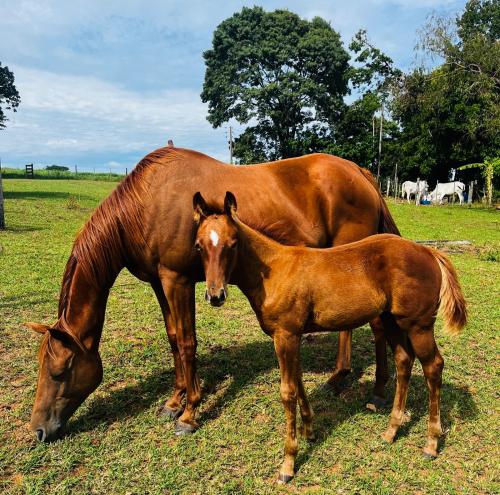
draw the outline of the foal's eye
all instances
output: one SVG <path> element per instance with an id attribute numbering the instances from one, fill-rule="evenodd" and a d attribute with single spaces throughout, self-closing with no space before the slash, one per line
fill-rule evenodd
<path id="1" fill-rule="evenodd" d="M 236 240 L 232 241 L 232 242 L 228 244 L 228 247 L 231 249 L 235 249 L 237 246 L 237 240 Z"/>
<path id="2" fill-rule="evenodd" d="M 202 248 L 200 244 L 198 243 L 196 243 L 195 246 L 196 251 L 201 252 Z"/>

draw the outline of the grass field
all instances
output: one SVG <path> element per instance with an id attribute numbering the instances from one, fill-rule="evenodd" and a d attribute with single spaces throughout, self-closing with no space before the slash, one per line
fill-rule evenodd
<path id="1" fill-rule="evenodd" d="M 103 383 L 70 420 L 68 437 L 48 445 L 36 443 L 28 425 L 36 382 L 39 336 L 21 327 L 24 321 L 54 322 L 56 316 L 59 285 L 74 236 L 99 201 L 114 188 L 114 183 L 89 181 L 33 181 L 13 179 L 4 181 L 7 230 L 0 233 L 0 491 L 4 493 L 139 494 L 148 493 L 253 494 L 286 493 L 398 494 L 499 493 L 498 334 L 500 318 L 499 215 L 494 211 L 453 207 L 419 207 L 404 204 L 390 205 L 396 221 L 405 236 L 414 239 L 467 239 L 473 242 L 463 253 L 451 254 L 469 303 L 470 323 L 459 338 L 445 337 L 438 327 L 437 340 L 445 360 L 441 419 L 446 432 L 440 457 L 432 463 L 421 456 L 427 422 L 427 392 L 419 364 L 415 365 L 408 400 L 411 421 L 403 427 L 394 445 L 385 445 L 380 437 L 388 422 L 388 411 L 374 414 L 364 408 L 374 380 L 374 356 L 372 335 L 367 327 L 354 332 L 352 384 L 339 398 L 320 389 L 334 365 L 336 335 L 318 335 L 303 344 L 304 381 L 316 414 L 315 425 L 318 441 L 310 446 L 301 440 L 297 477 L 285 488 L 274 483 L 283 448 L 284 414 L 279 395 L 279 375 L 271 341 L 263 334 L 245 298 L 234 288 L 224 308 L 212 308 L 203 301 L 201 283 L 197 293 L 197 319 L 199 342 L 199 368 L 204 394 L 199 420 L 202 426 L 193 436 L 175 437 L 173 424 L 156 416 L 155 412 L 171 391 L 173 364 L 160 314 L 152 289 L 123 271 L 111 292 L 101 347 L 105 373 Z M 395 388 L 392 378 L 388 385 L 391 396 Z"/>

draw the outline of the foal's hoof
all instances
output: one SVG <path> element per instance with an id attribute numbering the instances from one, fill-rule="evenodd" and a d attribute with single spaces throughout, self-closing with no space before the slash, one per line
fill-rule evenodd
<path id="1" fill-rule="evenodd" d="M 295 476 L 282 473 L 279 473 L 279 475 L 277 481 L 280 484 L 286 484 L 290 482 L 293 478 Z"/>
<path id="2" fill-rule="evenodd" d="M 178 436 L 189 434 L 191 434 L 195 432 L 197 428 L 194 425 L 177 420 L 175 427 L 175 435 Z"/>
<path id="3" fill-rule="evenodd" d="M 377 396 L 373 395 L 366 405 L 366 408 L 373 412 L 377 412 L 381 409 L 385 408 L 389 405 L 389 401 L 387 399 Z"/>
<path id="4" fill-rule="evenodd" d="M 183 408 L 174 409 L 167 406 L 163 406 L 158 410 L 157 415 L 162 417 L 166 417 L 170 419 L 175 420 L 182 415 L 183 411 Z"/>

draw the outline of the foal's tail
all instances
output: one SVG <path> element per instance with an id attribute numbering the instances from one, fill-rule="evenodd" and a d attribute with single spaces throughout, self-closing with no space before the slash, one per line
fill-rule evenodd
<path id="1" fill-rule="evenodd" d="M 466 303 L 454 268 L 450 261 L 439 251 L 433 250 L 433 254 L 441 270 L 442 278 L 440 293 L 440 300 L 438 312 L 444 318 L 444 328 L 445 332 L 457 336 L 466 324 L 467 320 L 467 314 Z"/>
<path id="2" fill-rule="evenodd" d="M 384 199 L 380 191 L 379 185 L 378 185 L 370 171 L 361 167 L 359 168 L 363 174 L 376 190 L 379 196 L 380 200 L 380 205 L 381 209 L 378 229 L 378 233 L 388 233 L 397 235 L 401 236 L 400 232 L 395 223 Z"/>

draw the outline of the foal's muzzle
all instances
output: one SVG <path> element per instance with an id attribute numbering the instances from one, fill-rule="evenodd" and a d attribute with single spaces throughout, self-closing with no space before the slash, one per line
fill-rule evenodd
<path id="1" fill-rule="evenodd" d="M 217 293 L 216 291 L 210 290 L 207 289 L 205 293 L 205 300 L 215 307 L 219 307 L 222 306 L 227 298 L 227 294 L 225 289 L 223 288 Z M 212 292 L 216 292 L 215 294 Z"/>

